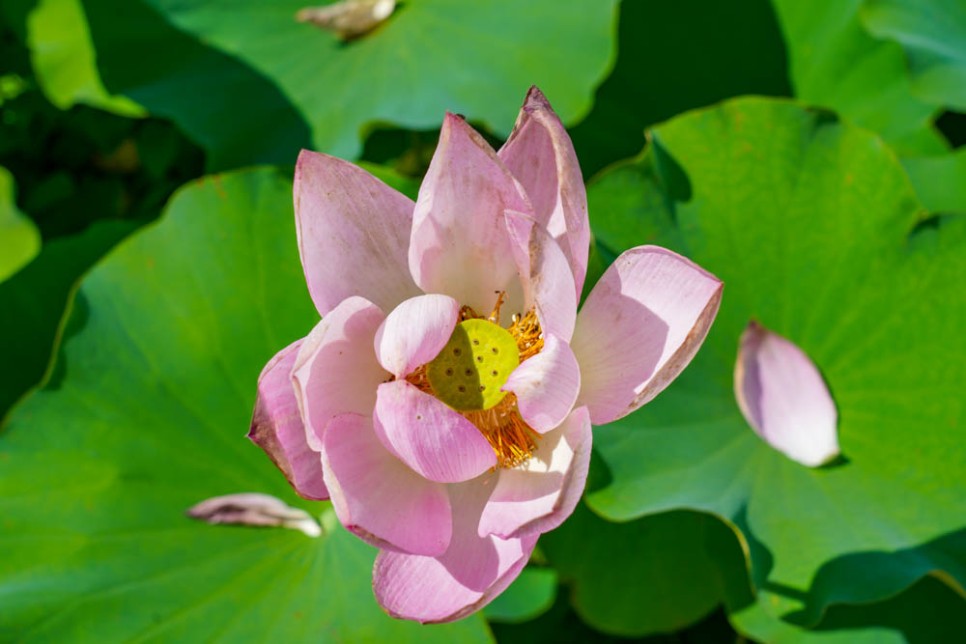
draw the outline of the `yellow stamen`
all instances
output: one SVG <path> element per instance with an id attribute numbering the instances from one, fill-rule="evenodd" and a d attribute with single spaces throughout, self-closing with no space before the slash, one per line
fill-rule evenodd
<path id="1" fill-rule="evenodd" d="M 477 427 L 490 444 L 496 454 L 499 468 L 512 468 L 528 460 L 537 448 L 537 441 L 540 437 L 522 418 L 518 409 L 516 395 L 509 393 L 491 409 L 463 411 L 459 412 Z M 545 344 L 536 311 L 530 310 L 524 315 L 514 314 L 507 330 L 517 343 L 521 362 L 539 353 Z M 427 374 L 427 366 L 419 367 L 405 379 L 425 393 L 436 396 Z M 498 323 L 501 308 L 505 299 L 505 292 L 501 292 L 491 313 L 486 319 L 494 323 Z M 462 306 L 459 321 L 484 318 L 470 307 Z"/>

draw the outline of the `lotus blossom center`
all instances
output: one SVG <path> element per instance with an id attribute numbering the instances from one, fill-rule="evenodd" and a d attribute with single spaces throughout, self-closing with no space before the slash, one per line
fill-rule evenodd
<path id="1" fill-rule="evenodd" d="M 435 359 L 428 363 L 426 373 L 430 384 L 438 399 L 459 411 L 475 411 L 491 409 L 502 401 L 508 393 L 500 389 L 512 372 L 520 363 L 520 354 L 516 340 L 510 332 L 497 324 L 486 319 L 477 318 L 465 320 L 456 325 L 453 333 L 447 343 Z"/>

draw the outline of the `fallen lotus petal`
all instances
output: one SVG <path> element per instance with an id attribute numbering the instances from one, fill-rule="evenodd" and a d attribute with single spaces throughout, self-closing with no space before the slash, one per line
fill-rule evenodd
<path id="1" fill-rule="evenodd" d="M 348 530 L 380 549 L 372 580 L 378 602 L 393 616 L 425 622 L 452 621 L 478 610 L 508 586 L 526 564 L 540 534 L 556 527 L 573 512 L 585 486 L 592 444 L 591 426 L 620 418 L 653 398 L 686 366 L 702 342 L 718 309 L 722 285 L 713 275 L 667 249 L 645 246 L 623 253 L 605 273 L 578 314 L 589 249 L 586 192 L 569 136 L 543 95 L 535 88 L 530 90 L 510 138 L 498 153 L 460 117 L 447 113 L 437 149 L 415 203 L 356 166 L 330 156 L 304 151 L 297 162 L 294 190 L 298 243 L 309 292 L 322 319 L 304 340 L 280 351 L 261 375 L 251 438 L 267 452 L 301 494 L 315 498 L 328 493 L 338 519 Z"/>
<path id="2" fill-rule="evenodd" d="M 321 536 L 321 526 L 313 517 L 303 510 L 289 506 L 275 497 L 260 493 L 238 493 L 210 498 L 193 506 L 186 511 L 187 516 L 213 524 L 228 524 L 258 526 L 278 526 L 298 530 L 311 537 Z"/>
<path id="3" fill-rule="evenodd" d="M 343 40 L 349 40 L 360 37 L 373 29 L 390 16 L 395 8 L 396 0 L 344 0 L 329 5 L 302 9 L 296 15 L 296 21 L 314 24 L 319 27 L 333 32 Z"/>
<path id="4" fill-rule="evenodd" d="M 830 393 L 818 369 L 805 353 L 793 343 L 753 321 L 748 325 L 741 338 L 734 378 L 735 393 L 739 407 L 752 429 L 770 445 L 801 464 L 814 467 L 827 463 L 840 454 L 837 435 L 837 411 Z"/>

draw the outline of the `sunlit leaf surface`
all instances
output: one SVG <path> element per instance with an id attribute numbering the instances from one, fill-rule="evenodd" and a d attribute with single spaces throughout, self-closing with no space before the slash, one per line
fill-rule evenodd
<path id="1" fill-rule="evenodd" d="M 0 638 L 21 641 L 221 640 L 226 641 L 485 641 L 488 635 L 479 617 L 431 631 L 386 617 L 375 603 L 369 583 L 374 550 L 339 527 L 325 504 L 300 501 L 264 454 L 245 439 L 259 370 L 273 352 L 307 331 L 316 317 L 305 289 L 297 256 L 288 173 L 261 170 L 208 178 L 179 192 L 160 223 L 129 239 L 86 277 L 75 301 L 56 370 L 46 388 L 19 405 L 0 435 L 0 550 Z M 188 507 L 213 496 L 252 491 L 271 494 L 322 517 L 327 536 L 312 538 L 293 530 L 210 525 L 184 516 Z"/>
<path id="2" fill-rule="evenodd" d="M 686 115 L 655 129 L 659 149 L 605 175 L 591 189 L 591 213 L 606 213 L 597 227 L 599 241 L 614 251 L 646 241 L 677 248 L 722 278 L 726 284 L 721 311 L 704 347 L 682 378 L 643 410 L 596 433 L 595 444 L 609 468 L 610 483 L 588 497 L 594 510 L 619 521 L 674 508 L 694 508 L 717 513 L 739 526 L 749 549 L 754 581 L 772 595 L 765 608 L 776 617 L 799 611 L 803 624 L 815 623 L 826 604 L 875 601 L 897 592 L 935 568 L 964 584 L 966 498 L 963 382 L 966 376 L 966 338 L 961 329 L 966 310 L 966 220 L 960 217 L 921 221 L 925 214 L 895 156 L 875 136 L 787 102 L 747 99 Z M 839 411 L 842 459 L 822 468 L 807 469 L 768 447 L 745 423 L 732 396 L 732 373 L 741 331 L 752 318 L 795 342 L 815 361 L 829 385 Z M 658 185 L 668 186 L 673 202 L 655 197 Z"/>
<path id="3" fill-rule="evenodd" d="M 554 0 L 532 0 L 523 7 L 515 0 L 500 0 L 483 3 L 454 0 L 426 0 L 402 3 L 382 25 L 358 39 L 345 44 L 334 34 L 295 20 L 296 12 L 308 5 L 304 0 L 184 3 L 174 0 L 84 0 L 103 80 L 110 91 L 128 96 L 154 113 L 171 117 L 211 152 L 210 166 L 220 168 L 259 161 L 291 163 L 301 145 L 344 157 L 357 156 L 364 131 L 381 122 L 412 128 L 435 128 L 446 110 L 464 114 L 503 135 L 508 134 L 528 86 L 538 84 L 565 121 L 572 122 L 589 111 L 592 92 L 608 70 L 613 58 L 615 0 L 580 0 L 563 6 Z"/>

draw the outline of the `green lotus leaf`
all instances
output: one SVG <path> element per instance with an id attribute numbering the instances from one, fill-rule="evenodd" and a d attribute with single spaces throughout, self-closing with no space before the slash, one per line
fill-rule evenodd
<path id="1" fill-rule="evenodd" d="M 719 520 L 709 515 L 692 512 L 671 512 L 626 523 L 614 523 L 603 520 L 581 505 L 564 525 L 541 538 L 541 547 L 564 580 L 572 584 L 571 601 L 582 620 L 597 630 L 618 636 L 631 637 L 680 630 L 704 617 L 720 604 L 728 603 L 736 609 L 750 601 L 745 559 L 733 532 Z"/>
<path id="2" fill-rule="evenodd" d="M 0 435 L 0 514 L 4 528 L 0 534 L 0 639 L 20 641 L 313 641 L 486 641 L 489 635 L 480 617 L 430 630 L 389 618 L 378 608 L 369 585 L 374 550 L 337 526 L 327 505 L 299 500 L 263 453 L 245 439 L 259 370 L 276 349 L 305 334 L 317 317 L 305 290 L 296 248 L 289 175 L 273 170 L 254 170 L 204 179 L 177 193 L 160 222 L 129 238 L 86 276 L 74 301 L 56 366 L 46 386 L 17 406 Z M 315 539 L 293 530 L 211 525 L 185 517 L 187 508 L 207 498 L 242 492 L 268 493 L 322 518 L 327 534 Z"/>
<path id="3" fill-rule="evenodd" d="M 141 222 L 131 221 L 105 220 L 94 223 L 79 234 L 53 239 L 45 244 L 36 258 L 13 277 L 0 284 L 0 302 L 18 314 L 0 316 L 0 363 L 17 367 L 0 370 L 0 420 L 20 396 L 41 382 L 55 349 L 61 321 L 70 299 L 72 290 L 83 274 L 115 244 L 136 229 Z"/>
<path id="4" fill-rule="evenodd" d="M 927 576 L 899 594 L 883 601 L 870 604 L 833 606 L 827 611 L 820 623 L 810 630 L 803 629 L 778 619 L 765 608 L 775 598 L 767 591 L 760 594 L 758 602 L 731 617 L 733 624 L 742 632 L 758 641 L 780 644 L 904 644 L 908 642 L 919 644 L 946 644 L 957 639 L 966 627 L 966 614 L 963 610 L 963 597 L 935 577 Z"/>
<path id="5" fill-rule="evenodd" d="M 919 197 L 923 204 L 930 212 L 943 213 L 959 213 L 966 214 L 966 148 L 961 148 L 952 153 L 931 157 L 904 158 L 902 162 L 907 171 Z"/>
<path id="6" fill-rule="evenodd" d="M 6 168 L 0 167 L 0 283 L 18 271 L 38 254 L 41 244 L 40 234 L 33 222 L 18 210 L 15 201 L 14 179 Z"/>
<path id="7" fill-rule="evenodd" d="M 40 0 L 27 18 L 27 41 L 35 74 L 45 94 L 52 103 L 61 109 L 67 109 L 78 102 L 126 116 L 141 116 L 145 113 L 142 107 L 122 96 L 111 96 L 104 87 L 97 69 L 89 31 L 81 0 Z"/>
<path id="8" fill-rule="evenodd" d="M 518 578 L 502 593 L 483 609 L 483 613 L 487 619 L 493 622 L 515 624 L 535 619 L 550 609 L 556 599 L 558 579 L 557 571 L 547 568 L 528 567 L 523 570 Z"/>
<path id="9" fill-rule="evenodd" d="M 960 0 L 866 0 L 861 12 L 862 23 L 876 37 L 895 40 L 904 47 L 908 56 L 913 90 L 926 101 L 939 105 L 948 106 L 960 111 L 966 111 L 966 5 Z"/>
<path id="10" fill-rule="evenodd" d="M 210 167 L 221 168 L 255 162 L 293 162 L 301 145 L 346 158 L 357 156 L 366 130 L 381 122 L 413 129 L 437 128 L 446 109 L 486 124 L 498 135 L 508 134 L 528 86 L 539 84 L 565 122 L 572 122 L 589 111 L 593 90 L 609 69 L 613 58 L 616 0 L 580 0 L 563 7 L 553 0 L 470 2 L 459 0 L 423 0 L 400 3 L 393 14 L 373 31 L 351 42 L 343 42 L 334 34 L 295 20 L 296 12 L 314 3 L 301 0 L 185 3 L 174 0 L 84 0 L 102 78 L 110 91 L 128 96 L 155 114 L 171 117 L 211 153 Z"/>
<path id="11" fill-rule="evenodd" d="M 902 154 L 940 154 L 948 147 L 932 125 L 933 118 L 939 110 L 937 105 L 921 98 L 914 91 L 906 67 L 904 52 L 898 43 L 874 38 L 863 26 L 859 13 L 863 0 L 814 0 L 806 3 L 798 0 L 772 0 L 784 33 L 790 61 L 790 73 L 796 96 L 806 102 L 832 109 L 850 121 L 878 132 Z"/>
<path id="12" fill-rule="evenodd" d="M 894 594 L 935 569 L 966 585 L 966 430 L 962 383 L 966 381 L 966 336 L 961 329 L 966 313 L 966 217 L 927 218 L 899 161 L 878 136 L 789 102 L 744 98 L 677 118 L 653 130 L 654 148 L 636 161 L 607 171 L 590 189 L 591 215 L 597 238 L 612 254 L 642 242 L 656 242 L 680 251 L 725 280 L 722 308 L 702 351 L 674 384 L 641 411 L 595 432 L 595 445 L 608 469 L 604 485 L 587 496 L 593 510 L 619 522 L 679 507 L 717 513 L 739 527 L 749 553 L 753 582 L 772 593 L 766 609 L 779 618 L 814 625 L 829 604 L 875 601 Z M 813 470 L 794 462 L 767 446 L 745 423 L 733 396 L 733 372 L 740 334 L 752 318 L 798 345 L 822 371 L 838 407 L 841 460 Z M 615 222 L 627 221 L 627 235 Z"/>

